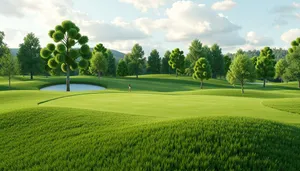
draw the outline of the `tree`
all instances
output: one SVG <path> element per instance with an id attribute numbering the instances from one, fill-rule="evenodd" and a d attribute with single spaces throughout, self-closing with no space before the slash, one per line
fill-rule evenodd
<path id="1" fill-rule="evenodd" d="M 224 59 L 223 57 L 221 48 L 216 44 L 215 44 L 211 47 L 212 59 L 212 66 L 213 78 L 217 78 L 218 76 L 220 77 L 224 75 Z"/>
<path id="2" fill-rule="evenodd" d="M 286 72 L 286 73 L 288 77 L 298 81 L 298 86 L 300 90 L 300 37 L 291 42 L 292 48 L 289 49 L 289 53 L 286 58 L 287 64 L 288 62 L 288 66 Z"/>
<path id="3" fill-rule="evenodd" d="M 7 45 L 4 41 L 5 36 L 4 32 L 0 31 L 0 58 L 4 56 L 5 55 L 10 53 L 9 48 L 8 49 Z"/>
<path id="4" fill-rule="evenodd" d="M 232 62 L 232 59 L 227 55 L 225 55 L 224 58 L 224 70 L 225 76 L 229 70 L 229 68 Z"/>
<path id="5" fill-rule="evenodd" d="M 211 67 L 207 59 L 205 58 L 199 58 L 197 62 L 195 63 L 193 77 L 195 79 L 200 79 L 201 83 L 201 89 L 203 89 L 203 80 L 207 80 L 211 78 L 212 74 Z"/>
<path id="6" fill-rule="evenodd" d="M 266 48 L 262 49 L 260 55 L 257 59 L 256 65 L 255 67 L 257 74 L 259 78 L 263 79 L 264 83 L 263 82 L 263 87 L 267 86 L 266 85 L 266 80 L 269 79 L 273 78 L 275 74 L 275 67 L 274 69 L 275 63 L 275 57 L 273 53 L 272 49 L 268 48 L 270 47 L 264 47 Z"/>
<path id="7" fill-rule="evenodd" d="M 287 59 L 281 59 L 276 63 L 275 68 L 275 78 L 280 78 L 283 82 L 283 80 L 287 81 L 289 80 L 285 80 L 286 70 L 288 68 L 288 64 L 286 60 Z"/>
<path id="8" fill-rule="evenodd" d="M 177 48 L 173 50 L 170 56 L 169 63 L 169 64 L 172 68 L 176 70 L 176 76 L 177 78 L 178 74 L 183 72 L 184 68 L 184 53 L 182 50 L 181 52 L 179 48 Z"/>
<path id="9" fill-rule="evenodd" d="M 255 56 L 251 58 L 251 60 L 254 66 L 256 66 L 257 65 L 258 57 L 259 56 Z"/>
<path id="10" fill-rule="evenodd" d="M 8 78 L 8 83 L 10 88 L 11 86 L 11 80 L 13 76 L 19 73 L 19 64 L 17 59 L 15 58 L 10 54 L 5 54 L 4 56 L 0 58 L 0 75 L 9 77 Z"/>
<path id="11" fill-rule="evenodd" d="M 93 56 L 91 60 L 91 65 L 90 69 L 92 73 L 94 73 L 98 74 L 98 78 L 100 79 L 101 77 L 101 73 L 105 72 L 106 70 L 107 72 L 108 63 L 106 58 L 105 53 L 99 52 L 97 52 L 93 54 Z"/>
<path id="12" fill-rule="evenodd" d="M 240 55 L 236 56 L 232 63 L 228 72 L 226 76 L 226 78 L 230 84 L 235 85 L 236 82 L 239 82 L 241 86 L 242 92 L 244 95 L 244 88 L 245 82 L 246 80 L 253 81 L 255 80 L 256 76 L 255 72 L 255 68 L 252 62 L 248 56 L 244 55 Z"/>
<path id="13" fill-rule="evenodd" d="M 147 65 L 147 69 L 148 73 L 154 74 L 158 74 L 160 73 L 161 61 L 161 57 L 160 59 L 159 52 L 155 49 L 153 50 L 152 50 L 149 57 L 148 58 Z"/>
<path id="14" fill-rule="evenodd" d="M 121 59 L 118 64 L 117 71 L 117 75 L 123 77 L 127 75 L 128 75 L 128 70 L 125 60 Z"/>
<path id="15" fill-rule="evenodd" d="M 189 52 L 186 57 L 185 62 L 185 70 L 188 75 L 191 74 L 193 74 L 194 71 L 193 70 L 194 67 L 196 62 L 197 62 L 200 57 L 203 57 L 207 59 L 210 64 L 212 64 L 212 54 L 209 47 L 207 46 L 203 46 L 203 45 L 200 40 L 196 39 L 195 41 L 194 39 L 189 47 Z"/>
<path id="16" fill-rule="evenodd" d="M 172 69 L 170 65 L 169 64 L 170 57 L 171 53 L 170 51 L 166 51 L 162 60 L 162 67 L 161 72 L 165 74 L 170 74 L 172 73 Z"/>
<path id="17" fill-rule="evenodd" d="M 79 33 L 80 29 L 72 22 L 68 20 L 63 21 L 61 25 L 57 25 L 54 30 L 49 30 L 49 35 L 53 40 L 56 44 L 50 43 L 44 48 L 40 51 L 41 57 L 47 59 L 47 63 L 50 68 L 55 69 L 60 67 L 62 71 L 66 73 L 66 91 L 70 91 L 70 70 L 74 71 L 78 68 L 87 68 L 89 63 L 88 61 L 91 59 L 92 55 L 90 48 L 86 43 L 88 42 L 88 36 L 83 36 Z M 73 48 L 77 43 L 81 46 L 79 50 Z M 80 60 L 77 59 L 81 56 Z"/>
<path id="18" fill-rule="evenodd" d="M 197 38 L 195 41 L 194 39 L 189 47 L 189 52 L 187 56 L 188 56 L 190 60 L 194 65 L 192 66 L 194 66 L 196 62 L 197 62 L 200 57 L 206 57 L 205 54 L 204 50 L 203 49 L 203 45 Z"/>
<path id="19" fill-rule="evenodd" d="M 39 53 L 41 48 L 39 40 L 34 34 L 35 33 L 29 33 L 24 39 L 24 43 L 20 44 L 19 47 L 20 47 L 18 52 L 17 55 L 18 59 L 20 63 L 21 72 L 23 75 L 28 73 L 30 74 L 30 78 L 32 81 L 34 73 L 35 74 L 42 73 L 43 67 L 43 61 L 40 56 Z"/>
<path id="20" fill-rule="evenodd" d="M 113 54 L 110 50 L 107 50 L 106 52 L 107 56 L 107 60 L 108 64 L 107 74 L 111 76 L 116 76 L 116 60 Z"/>
<path id="21" fill-rule="evenodd" d="M 144 56 L 144 52 L 142 48 L 139 44 L 135 44 L 132 49 L 131 52 L 130 57 L 132 64 L 134 67 L 136 78 L 138 78 L 139 72 L 141 66 L 144 62 L 145 59 L 143 58 Z"/>

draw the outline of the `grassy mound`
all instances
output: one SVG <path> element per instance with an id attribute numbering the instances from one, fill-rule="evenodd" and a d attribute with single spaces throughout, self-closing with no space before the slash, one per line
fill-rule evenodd
<path id="1" fill-rule="evenodd" d="M 96 111 L 61 108 L 36 108 L 34 109 L 25 109 L 0 115 L 0 170 L 22 170 L 26 169 L 33 170 L 90 170 L 94 169 L 109 170 L 192 170 L 196 169 L 203 170 L 227 170 L 231 169 L 238 170 L 299 170 L 300 150 L 300 128 L 263 120 L 225 117 L 197 119 L 191 119 L 157 122 L 160 118 L 100 112 Z"/>
<path id="2" fill-rule="evenodd" d="M 278 110 L 285 111 L 289 112 L 294 113 L 300 114 L 300 99 L 298 98 L 285 98 L 283 99 L 275 99 L 263 101 L 263 103 L 265 106 L 273 108 Z"/>

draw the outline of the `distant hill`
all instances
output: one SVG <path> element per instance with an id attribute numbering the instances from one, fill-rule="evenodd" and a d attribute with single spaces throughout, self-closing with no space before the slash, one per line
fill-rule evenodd
<path id="1" fill-rule="evenodd" d="M 117 63 L 121 58 L 123 58 L 125 54 L 116 50 L 111 50 L 116 59 Z M 13 56 L 16 56 L 19 49 L 17 48 L 11 48 L 10 51 Z"/>

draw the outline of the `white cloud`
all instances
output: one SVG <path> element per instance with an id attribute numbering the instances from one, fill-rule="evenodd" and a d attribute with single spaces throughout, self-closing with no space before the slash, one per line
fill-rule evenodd
<path id="1" fill-rule="evenodd" d="M 252 31 L 251 31 L 247 33 L 246 40 L 248 44 L 258 46 L 265 46 L 272 45 L 274 43 L 272 38 L 262 36 L 256 35 L 258 34 Z"/>
<path id="2" fill-rule="evenodd" d="M 289 44 L 294 40 L 299 37 L 300 37 L 300 29 L 290 29 L 290 30 L 282 34 L 281 39 L 285 42 Z"/>
<path id="3" fill-rule="evenodd" d="M 293 6 L 297 8 L 300 8 L 300 3 L 293 2 Z"/>
<path id="4" fill-rule="evenodd" d="M 132 24 L 124 22 L 125 21 L 120 20 L 120 18 L 115 19 L 112 23 L 108 23 L 99 21 L 85 21 L 81 23 L 81 26 L 89 36 L 92 41 L 96 41 L 111 42 L 123 40 L 134 40 L 143 39 L 148 37 L 146 34 L 139 30 L 135 28 Z"/>
<path id="5" fill-rule="evenodd" d="M 52 29 L 66 19 L 71 20 L 77 24 L 81 29 L 81 33 L 89 36 L 90 40 L 90 44 L 95 44 L 99 42 L 110 42 L 126 40 L 139 40 L 149 37 L 145 33 L 138 29 L 131 23 L 126 22 L 119 17 L 115 18 L 112 22 L 108 22 L 91 20 L 87 13 L 79 11 L 73 9 L 73 4 L 72 0 L 63 1 L 59 0 L 44 1 L 36 0 L 3 0 L 3 4 L 8 5 L 4 8 L 1 4 L 0 9 L 0 16 L 5 17 L 5 19 L 9 21 L 14 20 L 15 24 L 10 24 L 4 25 L 9 28 L 0 28 L 3 30 L 8 30 L 6 34 L 7 35 L 6 40 L 7 44 L 11 47 L 16 47 L 22 42 L 24 35 L 19 33 L 21 32 L 10 28 L 18 28 L 18 22 L 22 28 L 27 27 L 23 30 L 28 30 L 39 35 L 42 47 L 51 40 L 48 36 L 48 30 Z M 21 23 L 25 22 L 27 24 L 23 27 Z M 16 42 L 20 42 L 17 45 Z"/>
<path id="6" fill-rule="evenodd" d="M 219 10 L 224 11 L 229 10 L 236 6 L 236 2 L 235 2 L 232 0 L 223 0 L 225 1 L 220 1 L 213 4 L 212 7 L 213 10 Z"/>
<path id="7" fill-rule="evenodd" d="M 165 5 L 167 1 L 171 1 L 169 0 L 118 0 L 121 2 L 132 4 L 138 9 L 142 11 L 143 12 L 147 12 L 149 8 L 150 9 L 156 9 L 160 7 L 161 6 Z"/>
<path id="8" fill-rule="evenodd" d="M 137 26 L 139 26 L 144 32 L 148 34 L 156 30 L 161 30 L 166 32 L 165 37 L 167 41 L 174 42 L 181 42 L 183 41 L 188 42 L 194 39 L 198 38 L 205 43 L 210 44 L 217 43 L 223 45 L 231 45 L 244 44 L 245 40 L 239 36 L 238 32 L 240 29 L 240 27 L 232 23 L 224 16 L 220 16 L 215 12 L 209 8 L 202 4 L 199 5 L 191 1 L 178 1 L 173 4 L 171 8 L 167 9 L 166 12 L 167 18 L 160 19 L 154 20 L 147 18 L 142 18 L 135 21 Z"/>

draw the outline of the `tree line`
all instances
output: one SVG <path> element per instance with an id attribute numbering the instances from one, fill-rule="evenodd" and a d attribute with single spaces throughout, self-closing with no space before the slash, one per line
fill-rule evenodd
<path id="1" fill-rule="evenodd" d="M 91 50 L 88 44 L 88 37 L 80 34 L 80 29 L 71 21 L 66 20 L 49 32 L 49 36 L 54 42 L 47 44 L 45 48 L 41 48 L 39 40 L 33 33 L 29 33 L 24 39 L 24 42 L 19 45 L 19 50 L 17 54 L 17 58 L 12 57 L 7 46 L 4 42 L 5 33 L 0 31 L 0 74 L 8 76 L 10 81 L 12 75 L 16 74 L 29 75 L 31 80 L 36 75 L 66 75 L 67 92 L 69 89 L 70 75 L 97 75 L 100 79 L 102 75 L 109 76 L 122 76 L 135 75 L 137 79 L 139 75 L 146 74 L 175 74 L 177 77 L 181 75 L 191 76 L 195 79 L 199 79 L 203 89 L 203 81 L 212 78 L 226 78 L 231 85 L 240 84 L 243 92 L 246 81 L 253 81 L 260 78 L 263 82 L 265 88 L 267 80 L 278 79 L 282 81 L 298 81 L 300 86 L 300 38 L 298 38 L 291 43 L 291 48 L 287 51 L 280 49 L 273 49 L 266 47 L 259 51 L 242 51 L 241 49 L 234 53 L 223 55 L 222 50 L 218 44 L 215 44 L 210 47 L 201 43 L 201 41 L 197 39 L 191 42 L 187 56 L 178 47 L 171 51 L 166 51 L 162 58 L 156 48 L 151 51 L 150 55 L 146 58 L 143 48 L 139 44 L 135 44 L 130 53 L 126 54 L 118 63 L 112 52 L 99 43 Z"/>

